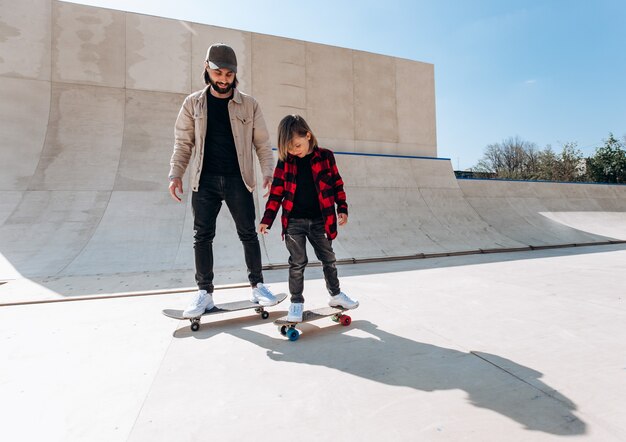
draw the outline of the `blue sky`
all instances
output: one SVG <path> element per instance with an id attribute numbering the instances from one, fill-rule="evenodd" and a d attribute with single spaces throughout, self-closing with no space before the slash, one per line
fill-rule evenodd
<path id="1" fill-rule="evenodd" d="M 483 0 L 332 1 L 320 0 L 313 2 L 244 0 L 225 2 L 190 0 L 163 1 L 131 0 L 88 0 L 81 3 L 298 39 L 433 63 L 435 68 L 438 156 L 451 158 L 454 168 L 466 169 L 476 164 L 487 145 L 516 135 L 543 148 L 549 144 L 558 152 L 564 142 L 577 142 L 584 155 L 589 157 L 610 131 L 620 138 L 626 135 L 626 0 L 549 0 L 509 1 Z"/>

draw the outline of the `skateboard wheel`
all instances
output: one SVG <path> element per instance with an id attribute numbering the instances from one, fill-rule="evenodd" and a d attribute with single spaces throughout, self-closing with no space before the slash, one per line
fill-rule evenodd
<path id="1" fill-rule="evenodd" d="M 200 324 L 199 326 L 199 322 L 192 322 L 191 326 L 191 330 L 195 332 L 196 331 L 198 331 Z"/>
<path id="2" fill-rule="evenodd" d="M 350 325 L 351 321 L 351 317 L 347 315 L 342 315 L 340 319 L 340 321 L 343 326 L 347 326 Z"/>
<path id="3" fill-rule="evenodd" d="M 287 338 L 291 341 L 296 341 L 299 337 L 299 333 L 295 328 L 291 328 L 287 330 L 286 334 Z"/>
<path id="4" fill-rule="evenodd" d="M 279 326 L 278 329 L 280 333 L 282 336 L 286 336 L 287 334 L 287 326 L 283 325 L 281 326 Z"/>
<path id="5" fill-rule="evenodd" d="M 266 311 L 262 311 L 261 314 L 262 319 L 267 319 L 269 317 L 269 313 Z"/>

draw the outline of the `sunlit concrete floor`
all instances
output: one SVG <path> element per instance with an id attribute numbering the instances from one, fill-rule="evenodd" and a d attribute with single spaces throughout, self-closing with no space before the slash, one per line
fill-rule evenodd
<path id="1" fill-rule="evenodd" d="M 190 294 L 180 294 L 7 306 L 0 307 L 0 407 L 1 411 L 0 440 L 91 441 L 318 440 L 400 441 L 409 440 L 461 441 L 626 440 L 626 319 L 625 294 L 626 246 L 616 245 L 339 266 L 342 289 L 362 303 L 351 315 L 354 322 L 346 328 L 326 319 L 303 325 L 300 340 L 290 343 L 271 322 L 286 312 L 288 301 L 272 309 L 271 319 L 263 321 L 251 310 L 203 318 L 200 330 L 192 333 L 188 321 L 175 321 L 160 314 L 163 308 L 183 308 Z M 325 305 L 326 295 L 320 268 L 309 268 L 306 275 L 306 308 Z M 287 270 L 265 272 L 275 292 L 287 291 Z M 217 301 L 241 299 L 249 294 L 246 288 L 215 291 Z"/>

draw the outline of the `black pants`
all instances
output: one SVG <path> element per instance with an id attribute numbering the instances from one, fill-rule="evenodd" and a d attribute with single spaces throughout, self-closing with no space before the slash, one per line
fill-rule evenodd
<path id="1" fill-rule="evenodd" d="M 219 176 L 203 177 L 202 183 L 197 192 L 193 192 L 192 199 L 192 206 L 194 218 L 194 243 L 196 274 L 196 281 L 199 289 L 212 293 L 214 288 L 213 284 L 214 272 L 213 241 L 216 231 L 216 220 L 224 200 L 234 220 L 238 236 L 243 246 L 249 281 L 253 287 L 263 281 L 262 272 L 261 250 L 255 226 L 255 210 L 253 196 L 246 187 L 241 177 Z"/>
<path id="2" fill-rule="evenodd" d="M 327 288 L 330 294 L 334 296 L 340 293 L 340 287 L 337 275 L 336 260 L 331 241 L 326 237 L 323 220 L 290 218 L 285 237 L 286 246 L 290 254 L 289 261 L 289 287 L 292 303 L 304 303 L 303 291 L 304 287 L 304 271 L 308 261 L 306 251 L 306 239 L 310 242 L 318 259 L 322 264 Z"/>

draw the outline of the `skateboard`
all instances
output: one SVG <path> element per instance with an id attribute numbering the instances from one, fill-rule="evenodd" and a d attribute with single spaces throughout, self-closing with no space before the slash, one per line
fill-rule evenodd
<path id="1" fill-rule="evenodd" d="M 342 313 L 348 309 L 337 307 L 325 307 L 311 310 L 305 310 L 303 313 L 302 321 L 296 322 L 288 321 L 286 316 L 280 318 L 274 321 L 274 324 L 278 326 L 278 329 L 281 335 L 285 336 L 291 341 L 296 341 L 299 337 L 300 333 L 296 328 L 297 325 L 303 323 L 312 321 L 326 317 L 331 316 L 333 321 L 341 323 L 344 326 L 348 326 L 351 322 L 351 317 Z"/>
<path id="2" fill-rule="evenodd" d="M 190 329 L 195 332 L 200 328 L 200 317 L 210 315 L 236 311 L 254 308 L 256 313 L 260 314 L 262 319 L 267 319 L 269 316 L 269 312 L 265 311 L 265 307 L 257 303 L 247 300 L 239 301 L 217 304 L 211 309 L 196 317 L 192 318 L 187 318 L 183 317 L 183 310 L 170 309 L 166 309 L 161 312 L 166 316 L 175 319 L 181 320 L 188 319 L 191 323 Z M 287 293 L 280 293 L 275 295 L 278 301 L 276 305 L 287 298 Z"/>

